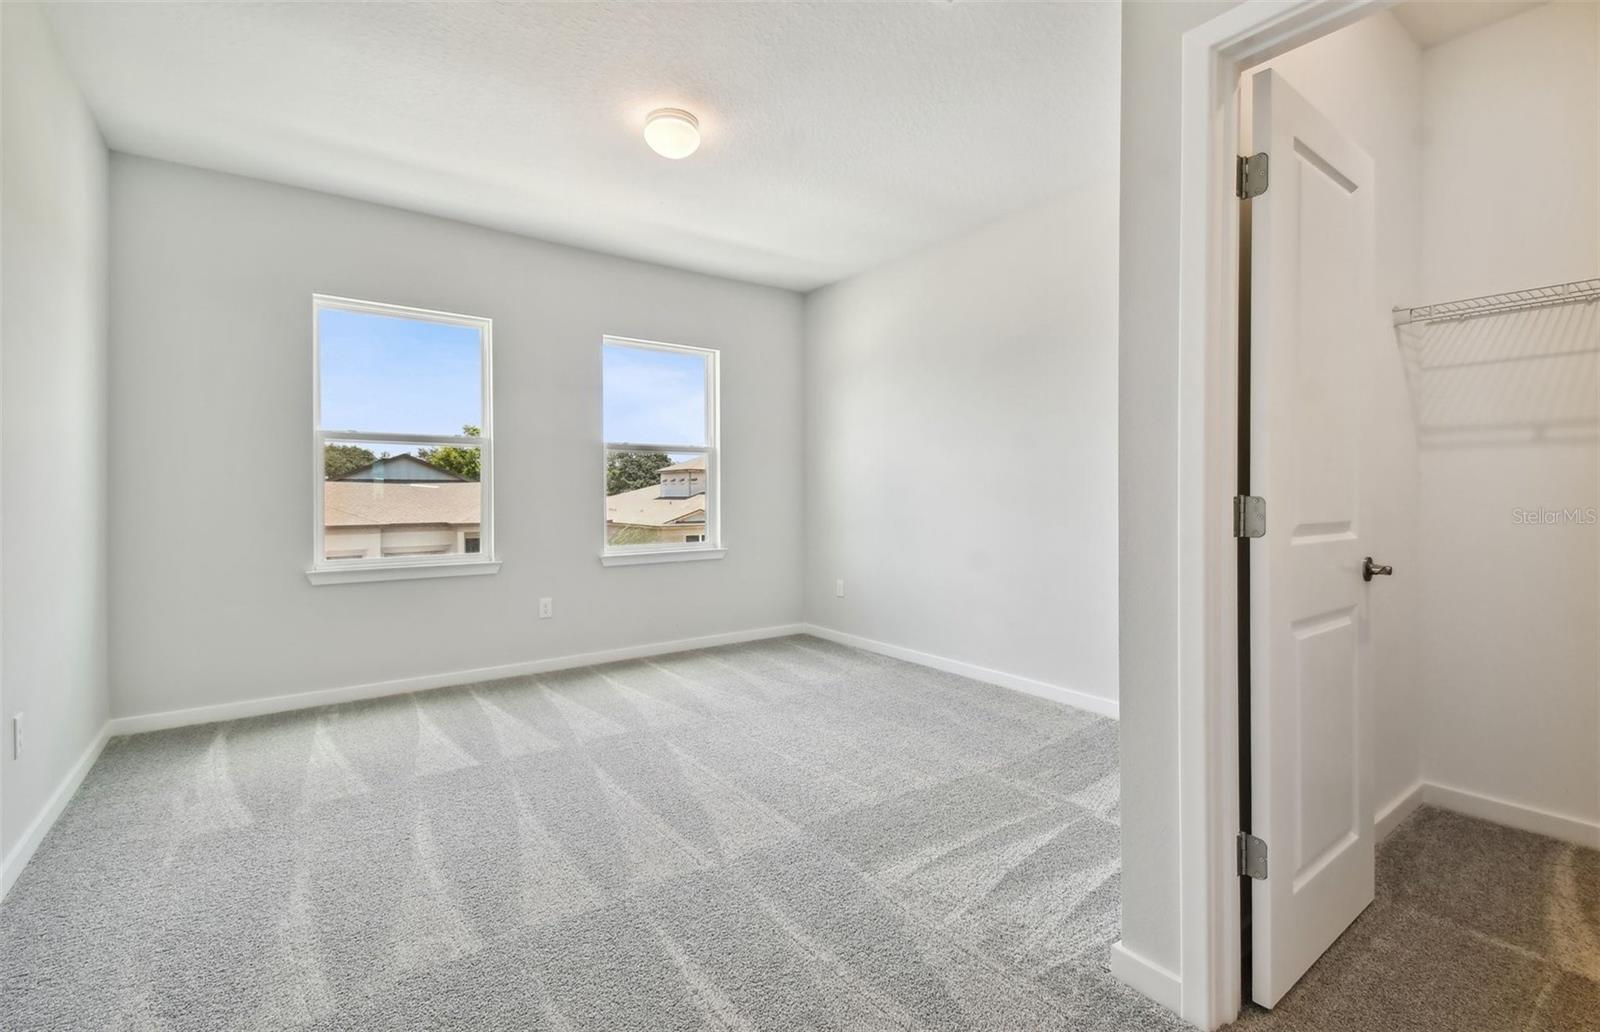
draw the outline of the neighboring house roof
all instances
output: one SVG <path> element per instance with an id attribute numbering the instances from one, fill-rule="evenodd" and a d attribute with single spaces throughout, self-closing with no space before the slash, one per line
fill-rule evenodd
<path id="1" fill-rule="evenodd" d="M 432 483 L 405 483 L 341 480 L 324 482 L 324 522 L 327 527 L 440 524 L 449 525 L 477 525 L 481 520 L 481 484 L 459 479 Z"/>
<path id="2" fill-rule="evenodd" d="M 704 455 L 686 461 L 662 467 L 659 472 L 682 471 L 688 470 L 697 471 L 704 471 L 706 467 L 706 460 Z"/>
<path id="3" fill-rule="evenodd" d="M 657 527 L 686 523 L 697 524 L 704 523 L 705 497 L 703 493 L 687 497 L 661 497 L 659 485 L 651 485 L 607 497 L 607 523 Z"/>
<path id="4" fill-rule="evenodd" d="M 397 455 L 377 458 L 372 462 L 353 471 L 338 479 L 343 481 L 382 482 L 467 482 L 464 478 L 454 473 L 431 464 L 412 454 L 404 453 Z"/>

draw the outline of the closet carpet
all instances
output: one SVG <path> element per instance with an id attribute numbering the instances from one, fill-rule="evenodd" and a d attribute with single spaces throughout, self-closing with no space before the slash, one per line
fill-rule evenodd
<path id="1" fill-rule="evenodd" d="M 1600 1032 L 1600 852 L 1433 808 L 1422 808 L 1394 831 L 1378 849 L 1376 900 L 1271 1013 L 1252 1008 L 1229 1032 Z"/>
<path id="2" fill-rule="evenodd" d="M 1116 724 L 1077 710 L 804 636 L 113 740 L 0 909 L 0 1013 L 8 1030 L 542 1029 L 599 1032 L 690 1030 L 1176 1030 L 1184 1026 L 1106 974 L 1107 948 L 1118 938 L 1119 830 Z"/>

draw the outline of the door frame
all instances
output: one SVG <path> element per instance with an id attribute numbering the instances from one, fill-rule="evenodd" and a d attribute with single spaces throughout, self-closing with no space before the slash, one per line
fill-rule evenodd
<path id="1" fill-rule="evenodd" d="M 1181 47 L 1178 351 L 1179 439 L 1178 457 L 1179 897 L 1181 980 L 1179 1016 L 1203 1029 L 1214 1029 L 1236 1018 L 1241 1009 L 1240 884 L 1236 873 L 1235 836 L 1239 826 L 1236 540 L 1232 535 L 1231 501 L 1237 483 L 1238 405 L 1237 319 L 1239 235 L 1235 191 L 1235 156 L 1239 153 L 1238 82 L 1242 71 L 1394 5 L 1398 0 L 1250 0 L 1183 34 Z"/>

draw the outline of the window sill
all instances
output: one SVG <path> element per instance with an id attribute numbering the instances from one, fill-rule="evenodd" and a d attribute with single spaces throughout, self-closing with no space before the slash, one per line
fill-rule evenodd
<path id="1" fill-rule="evenodd" d="M 488 575 L 497 573 L 502 565 L 499 560 L 484 560 L 376 565 L 344 568 L 336 567 L 316 567 L 305 572 L 311 584 L 316 585 Z"/>
<path id="2" fill-rule="evenodd" d="M 719 547 L 697 547 L 699 548 L 642 551 L 636 552 L 610 552 L 601 554 L 600 561 L 604 566 L 620 566 L 706 560 L 721 560 L 724 556 L 727 549 Z"/>

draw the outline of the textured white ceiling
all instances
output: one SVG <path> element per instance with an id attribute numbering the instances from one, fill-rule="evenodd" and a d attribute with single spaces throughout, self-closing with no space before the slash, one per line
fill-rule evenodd
<path id="1" fill-rule="evenodd" d="M 1412 0 L 1394 7 L 1394 14 L 1422 48 L 1437 45 L 1540 5 L 1543 0 Z"/>
<path id="2" fill-rule="evenodd" d="M 913 3 L 608 3 L 598 4 L 128 3 L 55 5 L 49 13 L 69 64 L 114 149 L 338 193 L 564 242 L 758 282 L 809 290 L 1117 171 L 1119 11 L 1110 3 Z M 658 106 L 685 106 L 700 117 L 704 140 L 698 154 L 677 163 L 653 155 L 640 138 L 644 114 Z"/>

